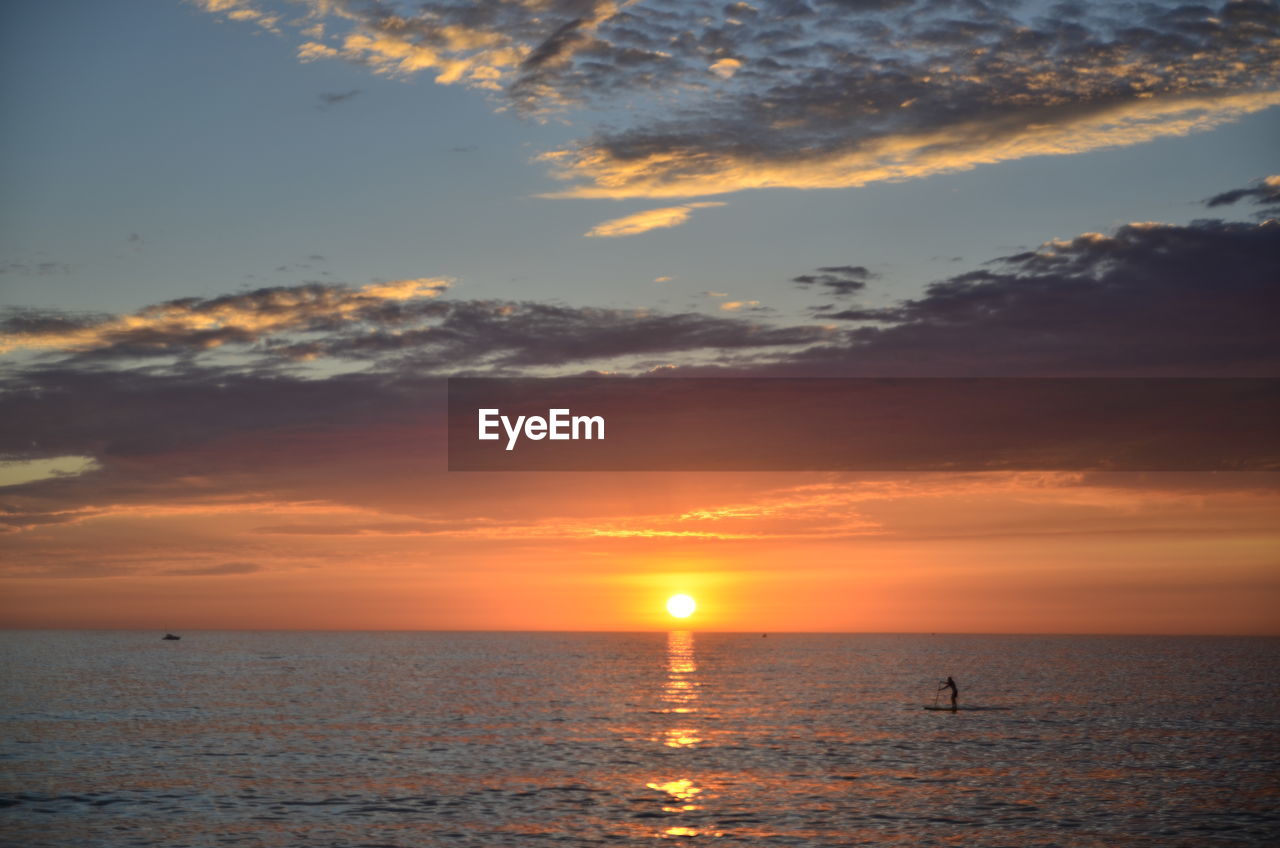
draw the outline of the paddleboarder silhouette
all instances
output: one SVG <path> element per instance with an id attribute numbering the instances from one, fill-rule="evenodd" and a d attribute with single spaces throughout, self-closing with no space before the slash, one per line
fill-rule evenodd
<path id="1" fill-rule="evenodd" d="M 940 684 L 938 691 L 940 692 L 946 689 L 950 689 L 951 693 L 950 697 L 951 701 L 951 707 L 952 711 L 957 711 L 958 688 L 953 678 L 949 676 L 944 683 Z"/>

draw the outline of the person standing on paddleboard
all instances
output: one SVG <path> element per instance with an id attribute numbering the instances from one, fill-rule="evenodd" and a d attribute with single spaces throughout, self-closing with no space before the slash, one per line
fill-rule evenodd
<path id="1" fill-rule="evenodd" d="M 952 711 L 957 711 L 958 688 L 954 680 L 949 676 L 943 684 L 938 689 L 939 692 L 949 688 L 951 691 L 951 707 Z"/>

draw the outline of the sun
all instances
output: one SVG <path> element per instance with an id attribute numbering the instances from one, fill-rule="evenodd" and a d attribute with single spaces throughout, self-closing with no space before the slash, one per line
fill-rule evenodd
<path id="1" fill-rule="evenodd" d="M 666 608 L 670 615 L 679 618 L 686 618 L 692 614 L 697 608 L 696 600 L 687 594 L 676 594 L 669 598 L 666 603 Z"/>

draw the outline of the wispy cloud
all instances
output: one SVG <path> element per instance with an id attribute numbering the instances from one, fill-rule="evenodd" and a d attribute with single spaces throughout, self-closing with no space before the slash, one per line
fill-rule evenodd
<path id="1" fill-rule="evenodd" d="M 362 93 L 358 88 L 343 92 L 325 92 L 318 95 L 319 104 L 318 108 L 324 109 L 328 109 L 334 106 L 350 100 Z"/>
<path id="2" fill-rule="evenodd" d="M 255 563 L 243 562 L 229 562 L 215 565 L 167 569 L 160 572 L 160 576 L 189 577 L 210 577 L 258 573 L 264 570 L 262 566 Z"/>
<path id="3" fill-rule="evenodd" d="M 41 261 L 33 263 L 21 262 L 11 262 L 0 266 L 0 274 L 14 274 L 22 276 L 44 276 L 70 273 L 71 267 L 65 263 L 50 261 Z"/>
<path id="4" fill-rule="evenodd" d="M 950 113 L 926 129 L 889 131 L 873 135 L 863 130 L 840 133 L 827 129 L 823 134 L 840 140 L 824 147 L 805 146 L 803 153 L 791 154 L 790 148 L 803 146 L 792 132 L 785 139 L 745 138 L 733 128 L 739 116 L 725 122 L 709 117 L 690 126 L 662 125 L 649 130 L 603 138 L 543 155 L 557 177 L 581 183 L 549 196 L 589 198 L 686 197 L 765 188 L 843 188 L 970 169 L 978 165 L 1037 156 L 1082 153 L 1106 147 L 1127 146 L 1210 128 L 1280 104 L 1280 91 L 1198 95 L 1019 108 L 1001 107 L 985 119 L 954 119 Z"/>
<path id="5" fill-rule="evenodd" d="M 264 11 L 261 4 L 246 0 L 195 0 L 196 4 L 206 11 L 219 15 L 230 21 L 252 23 L 268 31 L 279 34 L 282 16 L 276 13 Z"/>
<path id="6" fill-rule="evenodd" d="M 16 312 L 0 320 L 0 353 L 25 348 L 110 352 L 128 355 L 152 355 L 184 350 L 209 350 L 226 344 L 256 342 L 271 335 L 290 330 L 329 330 L 341 325 L 385 317 L 385 310 L 403 302 L 438 297 L 451 283 L 445 278 L 421 278 L 370 284 L 360 288 L 315 284 L 290 287 L 274 287 L 209 299 L 183 298 L 149 306 L 130 314 L 81 317 L 66 317 L 56 313 Z"/>
<path id="7" fill-rule="evenodd" d="M 1280 175 L 1272 175 L 1259 180 L 1256 185 L 1232 190 L 1218 194 L 1204 201 L 1205 205 L 1211 208 L 1221 206 L 1232 205 L 1242 200 L 1249 200 L 1252 204 L 1263 207 L 1257 215 L 1264 217 L 1280 214 Z"/>
<path id="8" fill-rule="evenodd" d="M 826 293 L 838 296 L 845 296 L 853 294 L 866 288 L 868 281 L 879 276 L 865 267 L 845 265 L 819 267 L 816 272 L 793 277 L 792 282 L 805 287 L 817 287 Z"/>
<path id="9" fill-rule="evenodd" d="M 725 206 L 724 202 L 698 202 L 678 206 L 653 209 L 606 221 L 597 225 L 584 235 L 588 237 L 618 237 L 635 235 L 657 229 L 676 227 L 686 223 L 695 209 Z"/>
<path id="10" fill-rule="evenodd" d="M 754 352 L 815 344 L 833 333 L 815 325 L 776 326 L 730 316 L 565 306 L 534 302 L 439 299 L 449 281 L 427 278 L 355 287 L 313 285 L 273 288 L 209 299 L 189 298 L 160 303 L 125 315 L 74 316 L 54 311 L 14 310 L 0 316 L 0 352 L 34 349 L 86 368 L 168 357 L 190 364 L 213 357 L 222 367 L 255 370 L 318 360 L 363 365 L 373 362 L 422 374 L 450 374 L 469 369 L 499 370 L 551 367 L 585 367 L 621 358 L 715 355 L 732 350 Z M 216 357 L 237 352 L 255 357 L 247 366 Z M 757 305 L 747 301 L 732 308 Z"/>

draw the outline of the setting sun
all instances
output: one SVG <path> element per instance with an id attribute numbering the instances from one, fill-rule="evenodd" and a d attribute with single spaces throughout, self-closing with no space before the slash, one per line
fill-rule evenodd
<path id="1" fill-rule="evenodd" d="M 695 601 L 691 596 L 684 594 L 677 594 L 668 599 L 666 605 L 667 611 L 673 616 L 679 618 L 685 618 L 691 615 L 695 611 L 697 606 Z"/>

